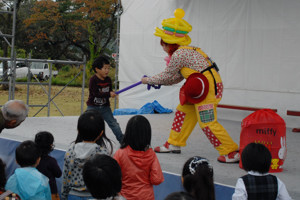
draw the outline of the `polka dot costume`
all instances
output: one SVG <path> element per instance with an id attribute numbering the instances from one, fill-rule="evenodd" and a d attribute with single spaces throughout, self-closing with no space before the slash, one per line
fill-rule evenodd
<path id="1" fill-rule="evenodd" d="M 192 69 L 198 72 L 200 72 L 209 67 L 209 63 L 208 63 L 206 58 L 197 51 L 193 49 L 192 49 L 181 48 L 174 52 L 172 56 L 169 64 L 164 71 L 154 76 L 150 77 L 149 76 L 148 82 L 149 84 L 153 84 L 155 85 L 159 84 L 164 85 L 170 85 L 178 83 L 184 79 L 184 78 L 180 73 L 180 69 L 183 67 L 187 67 Z"/>
<path id="2" fill-rule="evenodd" d="M 210 141 L 211 143 L 215 148 L 221 145 L 221 143 L 216 137 L 210 129 L 209 127 L 206 127 L 202 129 L 205 134 Z"/>
<path id="3" fill-rule="evenodd" d="M 221 82 L 222 83 L 217 83 L 217 93 L 216 97 L 217 99 L 222 98 L 223 90 L 223 83 Z"/>
<path id="4" fill-rule="evenodd" d="M 172 129 L 173 130 L 177 132 L 181 132 L 181 128 L 184 121 L 185 115 L 186 114 L 180 111 L 176 111 L 175 116 L 175 118 L 173 122 Z"/>
<path id="5" fill-rule="evenodd" d="M 228 133 L 221 124 L 218 123 L 217 118 L 217 106 L 221 99 L 223 94 L 223 86 L 221 78 L 216 67 L 212 68 L 212 61 L 200 48 L 188 46 L 182 46 L 177 50 L 175 51 L 171 57 L 170 61 L 165 70 L 149 78 L 147 83 L 154 85 L 160 84 L 161 85 L 172 85 L 178 83 L 184 79 L 186 79 L 193 73 L 202 73 L 208 80 L 209 87 L 207 96 L 200 102 L 195 104 L 187 103 L 179 104 L 177 107 L 173 123 L 171 129 L 169 137 L 167 141 L 170 144 L 177 146 L 186 146 L 186 142 L 193 130 L 197 122 L 211 143 L 218 151 L 220 155 L 226 155 L 238 149 L 238 145 L 234 142 Z"/>

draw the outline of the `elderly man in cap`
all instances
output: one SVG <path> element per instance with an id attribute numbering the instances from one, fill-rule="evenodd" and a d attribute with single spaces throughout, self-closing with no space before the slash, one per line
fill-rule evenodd
<path id="1" fill-rule="evenodd" d="M 165 59 L 168 64 L 164 71 L 154 76 L 142 78 L 142 84 L 158 85 L 172 85 L 178 83 L 184 79 L 187 79 L 180 91 L 180 103 L 177 108 L 169 137 L 165 144 L 154 149 L 159 153 L 181 153 L 181 147 L 186 145 L 186 141 L 197 123 L 197 121 L 210 142 L 219 153 L 218 161 L 226 163 L 238 162 L 240 157 L 238 150 L 238 146 L 232 139 L 222 125 L 217 122 L 217 105 L 222 98 L 223 86 L 221 78 L 219 74 L 217 65 L 198 47 L 187 46 L 192 42 L 188 34 L 192 29 L 191 25 L 183 19 L 185 14 L 183 9 L 176 9 L 174 13 L 175 18 L 164 19 L 162 22 L 162 29 L 156 28 L 155 35 L 161 38 L 161 46 L 168 55 Z"/>
<path id="2" fill-rule="evenodd" d="M 23 101 L 19 100 L 10 100 L 4 104 L 0 111 L 0 134 L 4 128 L 9 129 L 14 128 L 18 126 L 24 121 L 28 114 L 28 107 Z"/>

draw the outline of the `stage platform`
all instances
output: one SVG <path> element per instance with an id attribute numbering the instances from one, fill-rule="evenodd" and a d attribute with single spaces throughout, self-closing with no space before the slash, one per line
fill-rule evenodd
<path id="1" fill-rule="evenodd" d="M 226 164 L 217 162 L 218 153 L 210 143 L 197 124 L 187 142 L 187 146 L 182 149 L 182 154 L 157 154 L 163 171 L 175 176 L 181 174 L 182 167 L 185 161 L 189 158 L 196 155 L 206 157 L 210 162 L 214 169 L 214 175 L 215 181 L 218 185 L 222 185 L 232 190 L 235 185 L 238 178 L 247 173 L 239 168 L 238 164 Z M 78 116 L 71 116 L 67 117 L 48 117 L 28 118 L 18 127 L 14 129 L 4 129 L 1 134 L 0 138 L 17 141 L 32 140 L 37 132 L 42 131 L 50 131 L 54 136 L 56 149 L 65 151 L 69 144 L 75 140 L 77 133 L 76 129 L 77 125 Z M 293 133 L 291 128 L 287 128 L 286 136 L 287 138 L 287 156 L 283 168 L 283 172 L 273 174 L 277 176 L 285 183 L 290 194 L 293 199 L 300 199 L 300 161 L 299 157 L 300 153 L 300 148 L 296 147 L 300 144 L 300 133 Z M 170 128 L 174 117 L 174 113 L 169 114 L 155 114 L 143 115 L 150 121 L 152 128 L 152 147 L 163 144 L 168 137 Z M 220 120 L 219 121 L 227 130 L 235 142 L 239 144 L 239 140 L 241 128 L 241 121 Z M 124 115 L 120 116 L 115 116 L 121 127 L 122 131 L 125 131 L 127 121 L 133 116 L 129 115 Z M 119 145 L 109 127 L 106 126 L 106 133 L 108 137 L 114 141 L 114 151 L 118 149 Z"/>

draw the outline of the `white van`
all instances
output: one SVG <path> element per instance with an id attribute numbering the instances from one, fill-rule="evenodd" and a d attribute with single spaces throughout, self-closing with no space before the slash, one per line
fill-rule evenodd
<path id="1" fill-rule="evenodd" d="M 31 73 L 36 76 L 40 80 L 48 80 L 50 76 L 50 68 L 49 63 L 37 62 L 32 62 L 30 66 Z M 54 76 L 55 77 L 58 73 L 58 71 L 52 70 L 52 76 Z"/>

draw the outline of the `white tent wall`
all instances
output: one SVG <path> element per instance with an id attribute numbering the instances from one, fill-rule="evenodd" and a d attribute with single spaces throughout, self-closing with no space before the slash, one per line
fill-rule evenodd
<path id="1" fill-rule="evenodd" d="M 299 118 L 286 116 L 286 110 L 295 110 L 300 111 L 300 85 L 297 80 L 300 76 L 300 21 L 300 0 L 194 0 L 121 0 L 124 11 L 121 17 L 120 40 L 119 74 L 120 88 L 121 89 L 139 81 L 143 75 L 153 76 L 165 69 L 165 55 L 159 43 L 161 39 L 153 35 L 155 26 L 161 28 L 161 21 L 167 18 L 174 17 L 173 13 L 176 8 L 182 8 L 186 11 L 184 19 L 192 25 L 193 29 L 189 34 L 192 40 L 191 45 L 201 47 L 219 66 L 224 86 L 223 98 L 220 104 L 226 104 L 243 106 L 273 108 L 278 109 L 278 113 L 286 120 L 288 126 L 299 126 Z M 165 107 L 175 110 L 179 102 L 178 94 L 183 81 L 179 84 L 171 86 L 163 86 L 158 90 L 147 90 L 145 85 L 138 86 L 119 95 L 119 108 L 139 108 L 146 103 L 156 100 Z M 241 120 L 240 115 L 246 116 L 249 112 L 238 112 L 222 109 L 218 117 L 230 117 Z"/>

